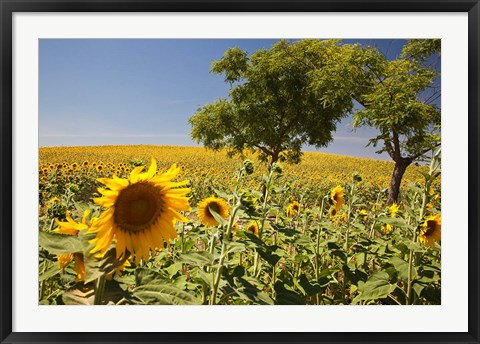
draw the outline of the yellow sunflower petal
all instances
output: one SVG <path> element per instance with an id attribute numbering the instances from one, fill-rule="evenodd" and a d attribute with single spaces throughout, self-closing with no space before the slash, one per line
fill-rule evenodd
<path id="1" fill-rule="evenodd" d="M 157 166 L 156 161 L 153 157 L 151 163 L 151 164 L 148 170 L 144 176 L 143 175 L 144 179 L 142 180 L 148 180 L 152 178 L 155 174 L 157 170 Z"/>
<path id="2" fill-rule="evenodd" d="M 125 188 L 128 184 L 128 180 L 125 179 L 121 179 L 115 176 L 111 179 L 112 178 L 99 178 L 96 180 L 105 185 L 113 191 L 117 191 L 122 189 Z"/>
<path id="3" fill-rule="evenodd" d="M 116 255 L 117 259 L 119 259 L 124 256 L 125 250 L 126 249 L 125 242 L 125 235 L 122 231 L 118 230 L 117 229 L 115 233 L 116 243 Z"/>
<path id="4" fill-rule="evenodd" d="M 130 174 L 129 179 L 130 184 L 133 184 L 138 182 L 139 180 L 139 176 L 140 172 L 145 168 L 143 166 L 139 166 L 135 168 L 134 168 Z"/>

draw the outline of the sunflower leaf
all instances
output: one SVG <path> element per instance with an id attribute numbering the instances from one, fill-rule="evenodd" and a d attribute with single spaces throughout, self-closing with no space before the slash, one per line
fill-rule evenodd
<path id="1" fill-rule="evenodd" d="M 179 258 L 179 261 L 185 263 L 195 266 L 212 266 L 213 264 L 214 258 L 212 254 L 206 251 L 202 251 L 204 252 L 193 252 L 181 254 Z"/>
<path id="2" fill-rule="evenodd" d="M 307 295 L 311 296 L 316 294 L 320 292 L 321 290 L 321 286 L 315 281 L 310 282 L 307 277 L 303 272 L 298 279 L 294 277 L 294 282 L 297 287 L 301 290 L 304 295 Z"/>
<path id="3" fill-rule="evenodd" d="M 226 193 L 215 188 L 213 188 L 214 191 L 218 197 L 223 198 L 229 200 L 233 198 L 233 195 L 230 195 Z M 210 210 L 210 207 L 209 208 Z"/>
<path id="4" fill-rule="evenodd" d="M 423 191 L 423 190 L 413 183 L 408 183 L 407 186 L 413 191 L 421 194 Z"/>
<path id="5" fill-rule="evenodd" d="M 194 281 L 197 282 L 204 284 L 210 287 L 210 288 L 213 287 L 213 273 L 208 273 L 202 270 L 201 268 L 196 267 L 191 270 L 191 273 Z"/>
<path id="6" fill-rule="evenodd" d="M 116 249 L 111 249 L 101 258 L 96 258 L 94 254 L 84 255 L 84 258 L 86 270 L 85 283 L 88 283 L 102 276 L 109 274 L 113 272 L 121 266 L 122 266 L 126 259 L 119 261 L 116 257 Z"/>
<path id="7" fill-rule="evenodd" d="M 213 209 L 213 208 L 209 206 L 208 208 L 210 213 L 215 219 L 215 220 L 223 226 L 229 223 Z"/>
<path id="8" fill-rule="evenodd" d="M 282 305 L 305 305 L 305 300 L 302 296 L 280 281 L 278 281 L 274 284 L 274 288 L 276 293 L 276 298 L 275 303 Z"/>
<path id="9" fill-rule="evenodd" d="M 246 245 L 240 242 L 230 242 L 228 246 L 228 252 L 230 253 L 245 252 L 246 250 Z"/>
<path id="10" fill-rule="evenodd" d="M 52 277 L 56 275 L 62 271 L 58 266 L 57 264 L 56 264 L 52 266 L 47 270 L 39 275 L 39 282 L 43 281 Z"/>
<path id="11" fill-rule="evenodd" d="M 384 217 L 381 217 L 377 218 L 377 220 L 383 223 L 392 225 L 392 226 L 401 228 L 405 228 L 408 226 L 404 219 L 400 218 Z"/>
<path id="12" fill-rule="evenodd" d="M 164 282 L 165 282 L 165 279 L 159 272 L 152 270 L 144 268 L 137 268 L 135 271 L 135 282 L 136 286 L 145 285 L 155 280 L 160 280 Z"/>
<path id="13" fill-rule="evenodd" d="M 243 278 L 239 278 L 235 277 L 234 280 L 234 285 L 229 286 L 238 294 L 240 298 L 246 301 L 250 301 L 255 304 L 268 305 L 273 305 L 274 301 L 269 297 L 267 293 L 263 292 L 250 282 Z"/>
<path id="14" fill-rule="evenodd" d="M 400 279 L 407 280 L 408 278 L 408 263 L 404 260 L 398 257 L 395 256 L 390 258 L 388 262 L 393 265 L 398 272 L 398 275 Z M 414 266 L 413 269 L 415 269 Z M 415 276 L 415 271 L 414 274 Z"/>
<path id="15" fill-rule="evenodd" d="M 72 235 L 60 234 L 52 232 L 39 231 L 39 245 L 46 250 L 52 254 L 64 254 L 71 253 L 82 252 L 84 248 L 81 240 L 79 237 Z"/>
<path id="16" fill-rule="evenodd" d="M 175 287 L 171 285 L 163 284 L 159 281 L 153 280 L 151 283 L 134 288 L 133 294 L 134 298 L 133 302 L 138 304 L 151 305 L 157 304 L 168 305 L 187 305 L 200 304 L 200 301 L 191 294 Z"/>
<path id="17" fill-rule="evenodd" d="M 352 302 L 354 305 L 360 301 L 373 300 L 385 298 L 398 286 L 389 282 L 389 275 L 385 272 L 381 271 L 373 273 L 371 277 L 363 285 L 359 285 L 360 293 Z"/>

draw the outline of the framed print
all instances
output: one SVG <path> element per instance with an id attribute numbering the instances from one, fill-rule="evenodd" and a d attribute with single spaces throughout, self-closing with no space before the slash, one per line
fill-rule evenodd
<path id="1" fill-rule="evenodd" d="M 1 1 L 1 196 L 0 333 L 1 343 L 34 342 L 349 342 L 478 342 L 478 162 L 479 1 L 436 1 L 412 2 L 364 1 L 258 2 L 78 1 Z"/>

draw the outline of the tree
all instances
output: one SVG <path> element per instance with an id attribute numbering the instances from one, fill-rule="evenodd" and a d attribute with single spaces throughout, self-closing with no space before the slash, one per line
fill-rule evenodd
<path id="1" fill-rule="evenodd" d="M 216 150 L 226 148 L 230 155 L 241 153 L 246 149 L 258 150 L 262 159 L 269 161 L 269 169 L 278 159 L 285 159 L 290 162 L 297 163 L 301 160 L 301 145 L 308 144 L 317 147 L 325 147 L 333 140 L 332 133 L 336 128 L 336 124 L 353 109 L 352 93 L 354 84 L 352 76 L 363 77 L 362 68 L 358 69 L 366 58 L 359 45 L 342 44 L 337 40 L 304 40 L 293 42 L 283 40 L 276 43 L 269 49 L 261 49 L 248 56 L 247 52 L 235 47 L 227 50 L 221 59 L 212 63 L 211 72 L 224 75 L 225 81 L 230 84 L 229 97 L 203 106 L 188 120 L 192 127 L 191 137 L 198 142 L 202 142 L 205 147 Z"/>
<path id="2" fill-rule="evenodd" d="M 387 204 L 397 202 L 402 178 L 408 166 L 414 162 L 423 160 L 426 154 L 440 145 L 440 134 L 441 112 L 437 104 L 440 98 L 439 73 L 435 64 L 440 59 L 440 40 L 409 40 L 404 46 L 398 59 L 388 61 L 384 55 L 380 54 L 370 56 L 370 61 L 366 64 L 370 80 L 362 80 L 363 85 L 353 97 L 364 107 L 355 111 L 354 116 L 354 127 L 369 126 L 378 129 L 380 133 L 377 137 L 371 139 L 369 143 L 375 147 L 381 142 L 381 148 L 377 153 L 387 152 L 395 164 L 390 184 Z"/>

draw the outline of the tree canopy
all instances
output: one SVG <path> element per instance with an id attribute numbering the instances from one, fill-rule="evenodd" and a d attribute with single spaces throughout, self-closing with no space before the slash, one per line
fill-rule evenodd
<path id="1" fill-rule="evenodd" d="M 440 61 L 440 40 L 432 39 L 408 40 L 397 59 L 390 60 L 376 48 L 363 46 L 359 44 L 344 44 L 338 40 L 318 40 L 308 39 L 294 42 L 283 40 L 276 43 L 269 49 L 262 49 L 251 54 L 236 47 L 228 49 L 220 59 L 212 63 L 211 72 L 223 75 L 230 88 L 228 97 L 203 106 L 188 120 L 192 127 L 191 137 L 208 148 L 216 150 L 226 148 L 230 154 L 241 153 L 246 149 L 258 150 L 262 159 L 270 161 L 270 166 L 280 158 L 297 164 L 301 159 L 301 147 L 306 144 L 319 148 L 327 146 L 333 139 L 333 134 L 339 121 L 353 112 L 353 127 L 368 126 L 378 129 L 379 134 L 370 140 L 370 145 L 379 146 L 378 153 L 387 152 L 395 163 L 387 203 L 397 202 L 401 180 L 407 167 L 412 163 L 423 159 L 428 152 L 440 145 L 440 125 L 441 119 L 439 105 L 440 89 L 439 70 L 435 64 Z"/>
<path id="2" fill-rule="evenodd" d="M 358 89 L 357 81 L 370 77 L 361 67 L 373 52 L 356 44 L 343 44 L 337 40 L 302 40 L 294 42 L 283 40 L 276 43 L 269 49 L 258 50 L 249 56 L 247 52 L 235 47 L 227 50 L 222 58 L 212 63 L 211 72 L 224 75 L 224 80 L 230 84 L 229 97 L 203 106 L 188 120 L 192 127 L 191 135 L 194 140 L 203 143 L 205 147 L 216 150 L 227 148 L 230 154 L 241 153 L 247 148 L 258 150 L 262 158 L 269 159 L 271 164 L 280 158 L 297 163 L 301 160 L 301 149 L 304 144 L 312 145 L 318 148 L 327 146 L 332 140 L 337 123 L 353 109 L 354 102 L 351 95 Z"/>
<path id="3" fill-rule="evenodd" d="M 361 81 L 366 85 L 354 97 L 364 107 L 355 111 L 354 118 L 354 127 L 369 126 L 379 130 L 379 135 L 371 139 L 369 143 L 375 146 L 381 145 L 378 153 L 387 152 L 395 164 L 389 191 L 388 204 L 397 201 L 401 179 L 407 167 L 412 163 L 423 159 L 426 153 L 440 145 L 440 135 L 441 113 L 438 105 L 440 94 L 439 72 L 435 63 L 439 62 L 440 52 L 440 40 L 410 40 L 405 44 L 399 57 L 393 60 L 387 60 L 385 56 L 380 53 L 373 55 L 366 66 L 371 71 L 369 75 L 370 79 Z"/>

